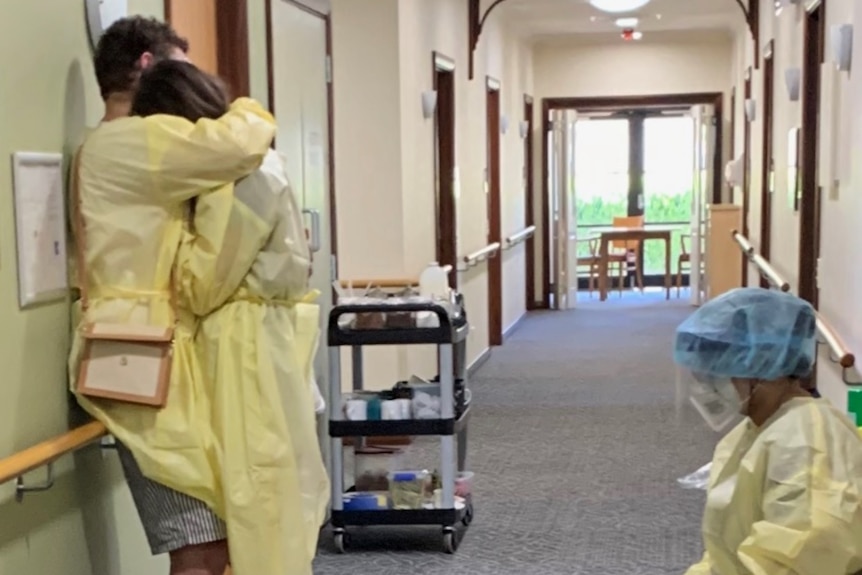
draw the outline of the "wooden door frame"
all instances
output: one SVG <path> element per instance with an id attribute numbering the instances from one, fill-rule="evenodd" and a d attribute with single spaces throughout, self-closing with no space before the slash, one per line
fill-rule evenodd
<path id="1" fill-rule="evenodd" d="M 729 142 L 729 155 L 731 160 L 735 159 L 736 155 L 736 145 L 735 140 L 736 136 L 737 104 L 737 87 L 735 86 L 731 89 L 730 102 Z M 728 202 L 733 203 L 733 184 L 728 182 L 723 186 L 727 191 L 727 196 Z"/>
<path id="2" fill-rule="evenodd" d="M 324 21 L 326 33 L 326 50 L 329 61 L 329 74 L 327 86 L 328 107 L 327 105 L 328 168 L 330 235 L 331 256 L 335 257 L 335 267 L 331 270 L 334 275 L 333 280 L 338 278 L 338 260 L 337 223 L 334 139 L 335 135 L 334 120 L 334 78 L 332 74 L 332 27 L 330 14 L 319 11 L 296 0 L 265 0 L 266 50 L 269 110 L 275 115 L 277 112 L 275 107 L 274 64 L 272 29 L 272 2 L 278 1 L 292 5 Z"/>
<path id="3" fill-rule="evenodd" d="M 718 92 L 710 93 L 691 93 L 603 97 L 583 97 L 543 98 L 541 123 L 543 127 L 541 165 L 542 184 L 541 189 L 543 231 L 542 238 L 543 280 L 543 295 L 542 306 L 545 310 L 550 308 L 551 283 L 550 278 L 550 240 L 551 218 L 549 201 L 550 193 L 548 182 L 549 174 L 548 163 L 549 157 L 548 134 L 551 128 L 550 116 L 551 110 L 564 109 L 573 109 L 579 111 L 620 110 L 641 108 L 707 105 L 713 105 L 716 130 L 715 148 L 713 158 L 713 203 L 721 203 L 722 185 L 722 175 L 721 164 L 723 144 L 723 93 Z"/>
<path id="4" fill-rule="evenodd" d="M 231 96 L 235 97 L 248 96 L 250 92 L 249 49 L 249 34 L 247 0 L 214 0 L 216 11 L 216 42 L 218 69 L 218 75 L 226 82 L 230 89 Z M 180 2 L 184 0 L 164 0 L 164 14 L 166 22 L 171 23 L 172 5 L 174 1 Z"/>
<path id="5" fill-rule="evenodd" d="M 817 261 L 819 257 L 821 193 L 817 168 L 819 149 L 820 123 L 820 91 L 822 84 L 821 66 L 824 61 L 825 27 L 826 18 L 825 3 L 821 0 L 814 0 L 806 3 L 806 11 L 804 23 L 801 156 L 800 166 L 801 176 L 801 195 L 799 205 L 799 219 L 800 227 L 798 295 L 818 307 L 818 290 L 816 281 Z M 816 12 L 820 18 L 815 27 L 813 21 Z M 815 46 L 810 45 L 815 39 L 819 39 L 819 45 Z M 817 85 L 811 86 L 812 81 Z"/>
<path id="6" fill-rule="evenodd" d="M 527 124 L 527 132 L 524 141 L 524 168 L 525 188 L 524 192 L 525 202 L 525 228 L 536 225 L 535 215 L 534 160 L 534 98 L 530 95 L 524 93 L 524 120 Z M 538 306 L 535 295 L 535 275 L 536 271 L 535 260 L 535 233 L 525 241 L 525 280 L 526 310 L 535 310 Z"/>
<path id="7" fill-rule="evenodd" d="M 502 242 L 501 201 L 501 145 L 500 118 L 502 110 L 502 101 L 501 82 L 490 76 L 486 76 L 486 120 L 488 199 L 488 231 L 487 244 Z M 502 257 L 499 252 L 487 260 L 489 319 L 489 346 L 498 346 L 503 344 L 502 306 Z M 496 116 L 492 115 L 491 98 L 496 98 Z"/>
<path id="8" fill-rule="evenodd" d="M 433 87 L 437 94 L 437 104 L 434 115 L 434 148 L 436 235 L 435 241 L 437 262 L 442 266 L 451 265 L 452 269 L 449 275 L 449 285 L 458 288 L 458 241 L 457 201 L 454 188 L 454 172 L 457 164 L 456 149 L 457 130 L 456 117 L 456 64 L 454 59 L 433 50 L 431 64 Z M 449 75 L 451 84 L 448 91 L 449 109 L 445 106 L 445 99 L 441 97 L 440 74 Z M 442 124 L 447 125 L 447 130 L 441 131 Z"/>
<path id="9" fill-rule="evenodd" d="M 765 47 L 763 57 L 763 120 L 761 182 L 760 254 L 768 261 L 771 256 L 771 230 L 773 189 L 774 155 L 775 66 L 774 51 L 774 40 L 770 40 Z M 760 284 L 761 288 L 769 288 L 769 281 L 764 277 L 760 277 Z"/>
<path id="10" fill-rule="evenodd" d="M 743 179 L 741 205 L 742 229 L 742 235 L 749 238 L 749 225 L 751 174 L 751 138 L 752 132 L 751 128 L 752 120 L 748 118 L 748 113 L 744 114 L 743 139 Z M 744 83 L 744 106 L 753 96 L 753 69 L 750 65 L 745 72 Z M 747 259 L 743 257 L 742 266 L 742 285 L 747 287 L 748 281 L 748 273 L 749 263 Z"/>

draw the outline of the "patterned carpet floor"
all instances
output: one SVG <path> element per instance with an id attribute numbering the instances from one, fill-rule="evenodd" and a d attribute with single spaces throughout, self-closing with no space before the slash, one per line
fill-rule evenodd
<path id="1" fill-rule="evenodd" d="M 701 554 L 699 526 L 703 503 L 703 493 L 682 490 L 675 481 L 709 461 L 716 438 L 692 413 L 675 409 L 675 371 L 669 355 L 674 327 L 692 310 L 685 303 L 648 293 L 601 302 L 588 300 L 575 311 L 534 313 L 525 319 L 503 347 L 498 349 L 471 380 L 475 410 L 471 425 L 468 467 L 476 473 L 474 488 L 476 517 L 455 556 L 443 554 L 439 528 L 354 528 L 351 547 L 344 556 L 335 553 L 330 532 L 323 532 L 316 575 L 457 575 L 673 575 L 683 573 Z M 410 458 L 432 457 L 436 445 L 420 444 Z M 423 465 L 434 466 L 434 458 Z"/>

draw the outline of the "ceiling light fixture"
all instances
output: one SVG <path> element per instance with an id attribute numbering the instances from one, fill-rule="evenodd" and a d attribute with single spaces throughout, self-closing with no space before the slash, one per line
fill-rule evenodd
<path id="1" fill-rule="evenodd" d="M 612 13 L 618 13 L 629 12 L 640 9 L 648 4 L 651 0 L 589 0 L 591 5 L 601 11 Z"/>
<path id="2" fill-rule="evenodd" d="M 639 19 L 634 17 L 628 17 L 622 18 L 617 19 L 615 23 L 618 27 L 625 28 L 634 28 L 639 24 Z"/>

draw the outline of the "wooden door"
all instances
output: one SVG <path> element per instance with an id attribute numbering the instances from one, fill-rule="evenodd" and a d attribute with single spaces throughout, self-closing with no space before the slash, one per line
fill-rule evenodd
<path id="1" fill-rule="evenodd" d="M 533 150 L 534 143 L 533 128 L 534 100 L 530 95 L 524 95 L 524 118 L 527 128 L 524 140 L 524 190 L 525 212 L 525 226 L 528 227 L 536 225 L 533 163 L 534 159 Z M 537 308 L 535 281 L 536 274 L 535 265 L 535 252 L 536 246 L 535 233 L 525 242 L 525 276 L 526 310 L 532 310 Z"/>
<path id="2" fill-rule="evenodd" d="M 768 261 L 771 256 L 771 235 L 772 201 L 774 190 L 774 91 L 774 40 L 768 44 L 764 57 L 763 78 L 763 151 L 761 178 L 761 211 L 760 234 L 760 253 Z M 769 288 L 769 281 L 762 276 L 759 283 L 762 288 Z"/>
<path id="3" fill-rule="evenodd" d="M 486 106 L 487 112 L 487 159 L 488 227 L 487 244 L 502 242 L 501 221 L 500 147 L 500 119 L 501 111 L 500 82 L 488 77 Z M 498 254 L 488 259 L 489 344 L 493 346 L 503 345 L 502 313 L 502 257 Z"/>
<path id="4" fill-rule="evenodd" d="M 197 66 L 206 71 L 221 76 L 228 86 L 232 97 L 249 96 L 249 60 L 248 35 L 247 0 L 165 0 L 165 18 L 190 44 L 189 57 Z"/>
<path id="5" fill-rule="evenodd" d="M 456 289 L 458 285 L 458 272 L 457 203 L 455 189 L 456 168 L 455 77 L 455 61 L 438 53 L 433 53 L 434 88 L 437 93 L 437 103 L 434 120 L 435 124 L 436 210 L 436 257 L 441 266 L 451 265 L 452 269 L 449 276 L 449 285 Z"/>

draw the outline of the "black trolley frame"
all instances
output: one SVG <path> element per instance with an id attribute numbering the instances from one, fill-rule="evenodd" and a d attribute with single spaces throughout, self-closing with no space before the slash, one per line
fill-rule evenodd
<path id="1" fill-rule="evenodd" d="M 461 380 L 466 384 L 466 342 L 469 326 L 464 315 L 459 321 L 450 317 L 448 309 L 434 303 L 409 303 L 405 304 L 379 304 L 337 305 L 330 312 L 328 326 L 330 405 L 329 437 L 331 441 L 332 513 L 331 520 L 336 548 L 343 553 L 345 548 L 348 526 L 437 525 L 442 526 L 444 549 L 450 553 L 455 553 L 463 531 L 458 526 L 468 527 L 473 517 L 473 505 L 469 498 L 464 509 L 456 509 L 454 499 L 456 472 L 465 470 L 468 426 L 471 408 L 469 403 L 457 419 L 454 400 L 455 380 Z M 440 440 L 440 468 L 443 509 L 415 510 L 344 510 L 343 497 L 345 492 L 344 475 L 343 438 L 354 438 L 354 449 L 364 444 L 364 439 L 373 436 L 438 436 Z M 353 391 L 363 391 L 363 347 L 376 345 L 434 345 L 438 347 L 441 412 L 441 419 L 418 420 L 346 421 L 342 408 L 341 347 L 351 347 Z M 379 313 L 410 313 L 431 312 L 438 318 L 438 327 L 359 329 L 342 328 L 339 319 L 348 314 Z M 457 466 L 454 460 L 457 437 Z"/>

